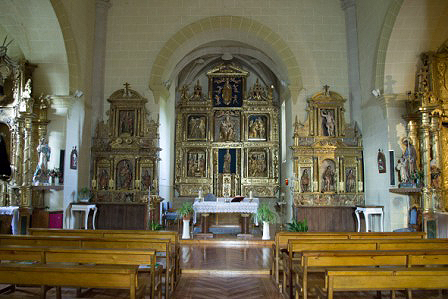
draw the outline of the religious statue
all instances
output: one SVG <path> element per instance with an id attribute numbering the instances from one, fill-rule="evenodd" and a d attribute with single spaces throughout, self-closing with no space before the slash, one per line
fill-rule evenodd
<path id="1" fill-rule="evenodd" d="M 99 182 L 98 186 L 100 190 L 106 190 L 108 189 L 109 181 L 109 174 L 107 170 L 106 169 L 102 169 L 99 180 Z"/>
<path id="2" fill-rule="evenodd" d="M 204 117 L 191 117 L 189 121 L 189 133 L 190 131 L 189 137 L 197 139 L 201 138 L 205 138 L 205 121 Z"/>
<path id="3" fill-rule="evenodd" d="M 220 141 L 234 141 L 235 137 L 235 133 L 234 124 L 231 120 L 229 115 L 226 115 L 225 119 L 221 122 L 220 127 Z"/>
<path id="4" fill-rule="evenodd" d="M 355 190 L 356 184 L 356 177 L 354 173 L 353 174 L 353 169 L 349 169 L 346 175 L 346 192 L 350 192 L 349 193 L 357 191 Z"/>
<path id="5" fill-rule="evenodd" d="M 199 158 L 198 164 L 198 168 L 200 176 L 205 177 L 206 173 L 205 174 L 206 167 L 205 169 L 206 165 L 205 160 L 203 155 L 202 154 Z"/>
<path id="6" fill-rule="evenodd" d="M 131 167 L 128 160 L 127 162 L 126 160 L 119 163 L 121 164 L 118 171 L 118 176 L 119 174 L 118 180 L 119 184 L 119 188 L 124 189 L 130 189 L 132 184 L 132 172 Z"/>
<path id="7" fill-rule="evenodd" d="M 397 164 L 396 169 L 399 173 L 400 182 L 403 183 L 408 183 L 410 179 L 406 165 L 405 159 L 402 158 L 398 160 Z"/>
<path id="8" fill-rule="evenodd" d="M 145 168 L 144 173 L 142 176 L 142 186 L 144 190 L 148 190 L 150 188 L 151 184 L 151 177 L 147 168 L 146 170 Z"/>
<path id="9" fill-rule="evenodd" d="M 264 153 L 255 153 L 249 156 L 249 172 L 250 176 L 255 177 L 262 177 L 266 176 L 266 161 Z"/>
<path id="10" fill-rule="evenodd" d="M 410 139 L 406 138 L 402 141 L 402 142 L 405 148 L 402 157 L 403 158 L 406 165 L 407 173 L 408 177 L 410 178 L 417 170 L 416 160 L 417 156 L 416 150 Z"/>
<path id="11" fill-rule="evenodd" d="M 193 154 L 192 156 L 191 154 L 188 158 L 188 168 L 187 173 L 188 171 L 188 176 L 194 176 L 195 172 L 195 162 Z"/>
<path id="12" fill-rule="evenodd" d="M 199 80 L 198 80 L 194 88 L 194 92 L 191 100 L 195 101 L 199 101 L 203 100 L 202 92 L 202 88 L 199 83 Z"/>
<path id="13" fill-rule="evenodd" d="M 323 180 L 323 184 L 322 189 L 323 192 L 328 192 L 332 190 L 333 189 L 334 181 L 334 176 L 335 174 L 331 166 L 329 165 L 328 165 L 322 176 Z"/>
<path id="14" fill-rule="evenodd" d="M 25 87 L 24 85 L 24 89 L 22 93 L 22 98 L 31 98 L 32 89 L 31 88 L 31 79 L 29 78 L 26 82 Z"/>
<path id="15" fill-rule="evenodd" d="M 304 169 L 304 170 L 301 177 L 300 181 L 301 187 L 301 191 L 304 192 L 309 192 L 310 182 L 310 177 L 308 171 L 308 169 Z"/>
<path id="16" fill-rule="evenodd" d="M 134 119 L 133 115 L 131 111 L 121 111 L 120 114 L 120 132 L 123 133 L 128 133 L 131 135 L 133 134 L 134 126 Z"/>
<path id="17" fill-rule="evenodd" d="M 40 138 L 40 143 L 37 148 L 37 152 L 39 156 L 38 163 L 36 170 L 33 177 L 33 182 L 36 183 L 48 183 L 49 176 L 48 163 L 48 162 L 50 158 L 51 150 L 47 142 L 45 137 Z"/>
<path id="18" fill-rule="evenodd" d="M 265 138 L 266 128 L 265 130 L 265 125 L 261 117 L 256 117 L 255 119 L 251 119 L 249 123 L 249 138 L 263 139 Z"/>
<path id="19" fill-rule="evenodd" d="M 329 110 L 323 110 L 325 109 L 321 110 L 322 122 L 322 126 L 325 130 L 324 131 L 324 135 L 327 136 L 335 136 L 335 122 L 333 113 L 335 113 L 333 111 Z"/>
<path id="20" fill-rule="evenodd" d="M 225 155 L 224 154 L 223 169 L 223 173 L 231 173 L 231 155 L 229 151 L 229 149 L 227 149 Z"/>

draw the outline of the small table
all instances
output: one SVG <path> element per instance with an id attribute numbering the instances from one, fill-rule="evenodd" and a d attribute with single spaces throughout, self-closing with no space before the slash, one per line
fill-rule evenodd
<path id="1" fill-rule="evenodd" d="M 97 208 L 95 204 L 72 204 L 71 207 L 71 221 L 70 225 L 73 230 L 74 226 L 74 213 L 75 211 L 84 212 L 84 219 L 85 229 L 88 229 L 88 218 L 90 210 L 93 210 L 93 214 L 92 225 L 94 230 L 95 228 L 95 222 L 97 210 Z"/>
<path id="2" fill-rule="evenodd" d="M 360 232 L 360 213 L 364 213 L 366 229 L 366 232 L 368 232 L 370 228 L 369 221 L 369 215 L 380 215 L 380 231 L 383 232 L 384 230 L 383 225 L 384 217 L 384 211 L 383 213 L 384 207 L 382 206 L 358 206 L 355 211 L 355 215 L 357 220 L 357 231 Z"/>

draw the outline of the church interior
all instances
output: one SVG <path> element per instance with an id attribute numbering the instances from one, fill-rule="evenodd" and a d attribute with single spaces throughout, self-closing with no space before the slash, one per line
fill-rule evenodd
<path id="1" fill-rule="evenodd" d="M 15 299 L 41 296 L 69 298 L 374 298 L 378 292 L 410 298 L 448 298 L 448 108 L 448 2 L 443 0 L 211 0 L 0 0 L 0 288 L 0 293 Z"/>

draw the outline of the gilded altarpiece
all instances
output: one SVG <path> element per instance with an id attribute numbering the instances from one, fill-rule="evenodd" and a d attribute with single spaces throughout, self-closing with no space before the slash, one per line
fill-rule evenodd
<path id="1" fill-rule="evenodd" d="M 148 203 L 148 194 L 152 194 L 150 203 L 159 201 L 158 192 L 158 181 L 159 147 L 158 123 L 149 118 L 149 113 L 145 108 L 146 99 L 125 84 L 125 88 L 115 91 L 108 100 L 110 104 L 109 117 L 107 121 L 98 123 L 96 130 L 96 135 L 93 141 L 92 152 L 93 170 L 92 177 L 93 201 L 104 203 Z"/>
<path id="2" fill-rule="evenodd" d="M 204 194 L 212 193 L 220 197 L 232 197 L 238 195 L 248 196 L 252 189 L 254 196 L 268 198 L 275 197 L 279 186 L 278 170 L 279 164 L 279 152 L 278 109 L 273 97 L 273 92 L 271 88 L 262 85 L 257 79 L 247 92 L 246 89 L 247 79 L 250 74 L 238 66 L 231 64 L 222 64 L 207 72 L 208 82 L 208 91 L 204 91 L 198 80 L 191 93 L 188 86 L 182 86 L 176 112 L 176 155 L 175 184 L 180 196 L 187 197 L 196 197 L 200 189 Z"/>
<path id="3" fill-rule="evenodd" d="M 361 137 L 357 130 L 345 123 L 344 114 L 344 106 L 345 100 L 338 94 L 329 90 L 329 86 L 325 86 L 323 91 L 316 94 L 308 101 L 308 116 L 306 122 L 300 123 L 296 118 L 294 133 L 293 160 L 293 169 L 295 176 L 293 184 L 294 200 L 295 206 L 351 206 L 364 204 L 363 180 L 362 143 Z"/>
<path id="4" fill-rule="evenodd" d="M 412 179 L 418 179 L 422 180 L 419 185 L 422 196 L 421 201 L 417 200 L 411 204 L 421 207 L 425 213 L 425 220 L 431 220 L 434 212 L 443 212 L 448 211 L 448 100 L 448 43 L 444 43 L 437 52 L 422 53 L 418 71 L 416 77 L 416 89 L 414 94 L 410 94 L 405 118 L 408 124 L 408 131 L 409 137 L 416 150 L 416 171 L 408 173 Z"/>

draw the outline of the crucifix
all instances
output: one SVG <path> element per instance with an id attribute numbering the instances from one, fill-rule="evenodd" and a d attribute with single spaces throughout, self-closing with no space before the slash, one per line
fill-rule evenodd
<path id="1" fill-rule="evenodd" d="M 330 92 L 329 90 L 330 86 L 328 86 L 327 84 L 323 86 L 324 94 L 326 96 L 330 96 Z"/>
<path id="2" fill-rule="evenodd" d="M 123 84 L 125 88 L 124 89 L 124 96 L 129 96 L 129 90 L 130 84 L 127 82 Z"/>

